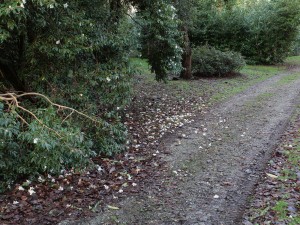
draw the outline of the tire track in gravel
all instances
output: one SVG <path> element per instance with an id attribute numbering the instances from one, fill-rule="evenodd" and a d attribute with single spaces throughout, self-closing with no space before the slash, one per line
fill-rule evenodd
<path id="1" fill-rule="evenodd" d="M 170 172 L 175 174 L 172 179 L 167 182 L 163 182 L 163 193 L 157 194 L 151 185 L 142 194 L 126 199 L 120 203 L 122 209 L 114 212 L 108 210 L 91 220 L 75 224 L 170 224 L 231 225 L 242 224 L 242 218 L 243 212 L 260 174 L 264 169 L 280 136 L 288 123 L 295 107 L 300 101 L 300 75 L 291 82 L 283 84 L 279 81 L 284 77 L 294 73 L 300 72 L 300 68 L 297 67 L 290 71 L 282 73 L 254 86 L 206 112 L 193 125 L 181 131 L 186 135 L 180 141 L 169 138 L 164 145 L 171 154 L 166 154 L 164 158 L 169 164 Z"/>

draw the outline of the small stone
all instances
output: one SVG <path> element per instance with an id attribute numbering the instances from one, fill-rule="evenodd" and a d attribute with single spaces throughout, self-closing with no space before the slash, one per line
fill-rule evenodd
<path id="1" fill-rule="evenodd" d="M 248 169 L 245 171 L 247 174 L 251 174 L 252 172 L 252 170 Z"/>

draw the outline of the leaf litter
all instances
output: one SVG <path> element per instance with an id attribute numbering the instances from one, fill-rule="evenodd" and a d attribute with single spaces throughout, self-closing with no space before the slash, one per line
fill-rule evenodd
<path id="1" fill-rule="evenodd" d="M 261 225 L 270 224 L 293 225 L 300 224 L 300 143 L 300 114 L 298 118 L 294 120 L 286 132 L 282 135 L 280 144 L 275 151 L 271 160 L 266 168 L 266 172 L 258 185 L 252 198 L 251 204 L 244 216 L 243 225 L 263 224 Z"/>
<path id="2" fill-rule="evenodd" d="M 145 91 L 143 81 L 135 86 L 135 93 L 131 105 L 126 108 L 124 115 L 124 124 L 128 127 L 129 139 L 127 146 L 127 151 L 111 158 L 97 157 L 92 159 L 95 164 L 95 169 L 80 172 L 72 170 L 64 171 L 58 176 L 47 174 L 42 174 L 32 181 L 20 181 L 8 192 L 0 196 L 0 224 L 57 224 L 62 220 L 70 218 L 74 220 L 80 218 L 89 217 L 105 208 L 112 210 L 119 210 L 118 203 L 124 196 L 139 193 L 147 183 L 160 176 L 165 169 L 165 163 L 160 160 L 162 152 L 158 151 L 161 139 L 167 134 L 174 133 L 176 129 L 193 122 L 193 117 L 202 110 L 206 109 L 203 98 L 174 88 L 168 88 L 165 84 L 155 83 Z M 184 133 L 180 138 L 187 138 Z"/>

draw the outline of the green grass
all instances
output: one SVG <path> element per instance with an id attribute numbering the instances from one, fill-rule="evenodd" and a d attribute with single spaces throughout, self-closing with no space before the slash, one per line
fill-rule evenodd
<path id="1" fill-rule="evenodd" d="M 288 57 L 285 61 L 286 63 L 294 65 L 300 65 L 300 56 L 291 56 L 293 57 Z"/>
<path id="2" fill-rule="evenodd" d="M 131 58 L 130 60 L 130 64 L 132 68 L 136 69 L 139 74 L 145 75 L 149 75 L 151 74 L 150 67 L 147 61 L 147 60 L 139 58 Z"/>
<path id="3" fill-rule="evenodd" d="M 241 73 L 245 74 L 258 75 L 262 76 L 269 75 L 274 75 L 284 70 L 284 66 L 274 66 L 256 65 L 246 65 L 241 71 Z"/>
<path id="4" fill-rule="evenodd" d="M 283 85 L 291 83 L 296 80 L 300 78 L 300 72 L 295 72 L 297 73 L 294 73 L 287 75 L 283 77 L 278 81 L 276 85 Z"/>
<path id="5" fill-rule="evenodd" d="M 225 100 L 230 97 L 235 95 L 245 90 L 251 86 L 263 81 L 285 70 L 284 66 L 265 66 L 257 65 L 259 66 L 248 65 L 242 69 L 240 73 L 244 75 L 245 76 L 237 76 L 236 78 L 232 79 L 227 79 L 226 83 L 221 84 L 219 84 L 223 86 L 223 91 L 214 94 L 211 99 L 212 103 L 213 103 Z"/>
<path id="6" fill-rule="evenodd" d="M 235 95 L 244 91 L 250 87 L 271 77 L 285 70 L 286 67 L 284 65 L 278 66 L 251 65 L 247 65 L 240 71 L 241 75 L 233 76 L 235 77 L 209 78 L 203 78 L 198 80 L 194 80 L 184 81 L 186 80 L 171 81 L 167 82 L 164 86 L 158 86 L 161 88 L 167 89 L 170 95 L 180 98 L 189 96 L 209 98 L 209 103 L 214 104 L 225 100 Z M 154 86 L 157 85 L 155 80 L 155 76 L 151 73 L 150 69 L 146 60 L 138 58 L 132 58 L 130 61 L 131 65 L 138 71 L 140 75 L 139 78 L 143 80 L 145 87 L 148 85 Z M 296 79 L 296 75 L 295 75 L 284 78 L 281 82 L 291 82 Z M 300 57 L 291 57 L 286 61 L 292 62 L 299 60 L 300 64 Z"/>
<path id="7" fill-rule="evenodd" d="M 255 107 L 260 107 L 267 102 L 271 100 L 269 99 L 274 96 L 274 93 L 272 93 L 266 92 L 268 93 L 263 93 L 248 101 L 243 105 L 247 108 L 252 107 L 252 108 Z"/>

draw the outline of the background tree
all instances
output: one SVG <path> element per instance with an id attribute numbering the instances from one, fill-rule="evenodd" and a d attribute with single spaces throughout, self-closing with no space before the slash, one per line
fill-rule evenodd
<path id="1" fill-rule="evenodd" d="M 201 7 L 197 10 L 197 14 L 191 34 L 191 40 L 193 44 L 199 46 L 208 44 L 224 51 L 228 50 L 232 50 L 243 53 L 249 63 L 253 63 L 272 64 L 280 62 L 288 55 L 292 45 L 297 36 L 299 25 L 299 5 L 297 0 L 287 1 L 282 0 L 266 1 L 237 1 L 234 7 L 227 7 L 221 8 L 203 1 Z"/>

